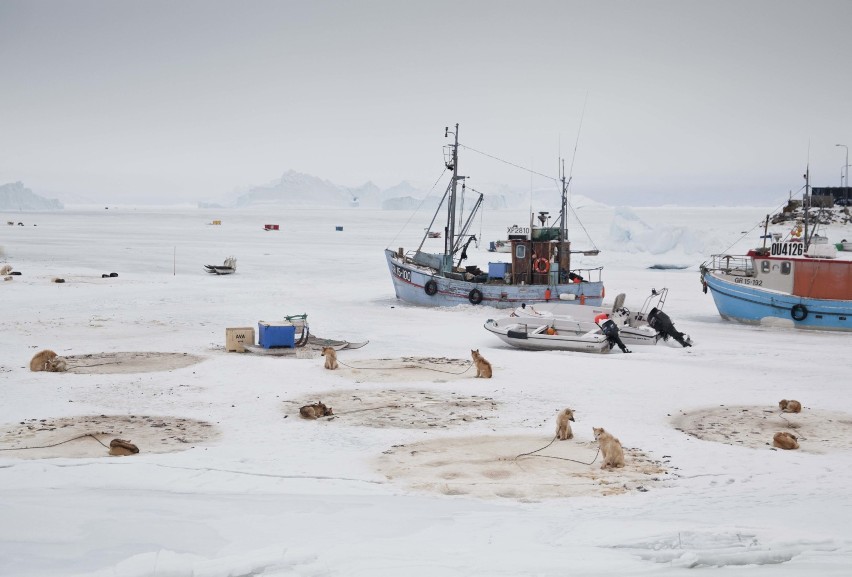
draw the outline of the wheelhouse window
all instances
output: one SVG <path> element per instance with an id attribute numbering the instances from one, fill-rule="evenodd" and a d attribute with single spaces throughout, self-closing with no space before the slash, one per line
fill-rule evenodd
<path id="1" fill-rule="evenodd" d="M 792 267 L 791 262 L 787 261 L 785 261 L 781 263 L 781 272 L 783 275 L 787 275 L 791 274 Z"/>
<path id="2" fill-rule="evenodd" d="M 761 263 L 761 273 L 765 274 L 770 272 L 770 262 L 767 260 L 762 260 Z"/>
<path id="3" fill-rule="evenodd" d="M 518 244 L 516 247 L 515 256 L 518 259 L 525 259 L 526 247 L 523 245 Z"/>

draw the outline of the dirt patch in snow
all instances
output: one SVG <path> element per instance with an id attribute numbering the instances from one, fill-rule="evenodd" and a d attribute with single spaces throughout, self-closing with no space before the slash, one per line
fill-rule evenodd
<path id="1" fill-rule="evenodd" d="M 366 382 L 385 382 L 418 381 L 442 382 L 475 377 L 476 371 L 470 359 L 462 359 L 439 357 L 411 357 L 372 359 L 347 360 L 338 355 L 339 367 L 334 373 L 357 383 Z"/>
<path id="2" fill-rule="evenodd" d="M 545 447 L 551 439 L 540 436 L 501 436 L 496 435 L 438 439 L 394 446 L 374 461 L 377 470 L 391 480 L 414 490 L 450 495 L 460 495 L 491 499 L 512 499 L 528 502 L 577 496 L 609 496 L 634 491 L 647 491 L 666 482 L 667 473 L 661 463 L 652 460 L 638 449 L 624 447 L 626 465 L 622 468 L 600 470 L 601 461 L 596 442 L 572 440 L 557 441 L 534 455 L 520 455 Z"/>
<path id="3" fill-rule="evenodd" d="M 112 353 L 102 353 L 65 356 L 68 366 L 68 372 L 76 374 L 105 374 L 138 373 L 168 371 L 187 367 L 196 364 L 201 361 L 203 357 L 186 353 L 150 352 L 114 352 Z"/>
<path id="4" fill-rule="evenodd" d="M 109 456 L 109 444 L 112 439 L 119 438 L 134 444 L 139 448 L 139 455 L 150 453 L 166 453 L 186 450 L 219 438 L 220 433 L 214 424 L 192 419 L 142 415 L 90 415 L 58 418 L 33 419 L 0 426 L 0 456 L 25 459 L 50 458 L 88 458 Z"/>
<path id="5" fill-rule="evenodd" d="M 334 415 L 326 418 L 335 420 L 340 424 L 379 428 L 444 429 L 495 417 L 500 403 L 489 397 L 461 394 L 449 391 L 393 389 L 369 390 L 352 389 L 340 391 L 326 391 L 300 401 L 284 401 L 283 408 L 285 414 L 299 418 L 299 407 L 319 401 L 333 408 Z"/>
<path id="6" fill-rule="evenodd" d="M 802 452 L 822 454 L 838 450 L 852 450 L 852 414 L 804 407 L 801 413 L 781 413 L 777 406 L 720 406 L 683 412 L 672 417 L 672 424 L 678 430 L 703 440 L 753 448 L 780 450 L 773 447 L 773 437 L 776 432 L 786 431 L 796 436 Z"/>

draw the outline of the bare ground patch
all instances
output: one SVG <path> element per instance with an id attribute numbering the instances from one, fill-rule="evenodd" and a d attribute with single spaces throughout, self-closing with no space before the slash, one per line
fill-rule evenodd
<path id="1" fill-rule="evenodd" d="M 0 456 L 25 459 L 50 458 L 89 458 L 107 456 L 111 439 L 119 438 L 137 445 L 141 453 L 166 453 L 186 450 L 217 439 L 220 433 L 213 424 L 192 419 L 142 415 L 89 415 L 62 418 L 30 419 L 14 424 L 0 425 Z"/>
<path id="2" fill-rule="evenodd" d="M 363 390 L 353 389 L 341 391 L 326 391 L 300 401 L 284 401 L 283 411 L 290 416 L 299 417 L 299 407 L 319 401 L 333 408 L 334 415 L 326 418 L 336 420 L 341 424 L 379 428 L 444 429 L 495 417 L 499 404 L 491 397 L 460 394 L 453 392 L 399 389 Z"/>
<path id="3" fill-rule="evenodd" d="M 773 434 L 785 430 L 796 436 L 800 446 L 799 451 L 822 454 L 838 450 L 852 450 L 852 415 L 841 412 L 807 408 L 803 408 L 801 413 L 781 413 L 777 407 L 747 406 L 719 406 L 680 413 L 672 418 L 672 424 L 676 429 L 699 439 L 743 447 L 772 449 Z"/>
<path id="4" fill-rule="evenodd" d="M 440 357 L 410 357 L 349 360 L 339 357 L 340 368 L 335 373 L 358 383 L 363 382 L 384 382 L 417 381 L 445 382 L 465 378 L 475 378 L 476 372 L 470 360 Z"/>
<path id="5" fill-rule="evenodd" d="M 201 361 L 203 357 L 186 353 L 154 352 L 113 352 L 65 356 L 68 366 L 68 372 L 78 374 L 106 374 L 135 373 L 168 371 L 187 367 L 196 364 Z"/>
<path id="6" fill-rule="evenodd" d="M 625 447 L 625 468 L 600 470 L 601 456 L 597 454 L 597 443 L 572 440 L 556 441 L 546 449 L 533 455 L 519 456 L 547 445 L 549 439 L 539 436 L 500 436 L 494 435 L 431 440 L 392 447 L 375 460 L 377 470 L 391 480 L 414 490 L 450 495 L 462 495 L 488 499 L 501 498 L 530 501 L 578 496 L 604 496 L 621 494 L 631 491 L 644 491 L 663 485 L 667 477 L 666 468 L 639 450 Z"/>

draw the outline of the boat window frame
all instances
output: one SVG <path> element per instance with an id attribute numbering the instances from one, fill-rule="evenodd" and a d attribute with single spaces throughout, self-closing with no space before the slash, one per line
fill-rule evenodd
<path id="1" fill-rule="evenodd" d="M 762 260 L 761 263 L 761 272 L 762 274 L 766 274 L 770 273 L 771 268 L 771 264 L 769 260 Z"/>
<path id="2" fill-rule="evenodd" d="M 523 259 L 526 258 L 526 246 L 520 243 L 516 245 L 515 252 L 515 258 L 519 259 Z"/>
<path id="3" fill-rule="evenodd" d="M 781 274 L 784 275 L 790 275 L 792 271 L 792 262 L 790 261 L 782 261 L 781 264 Z"/>

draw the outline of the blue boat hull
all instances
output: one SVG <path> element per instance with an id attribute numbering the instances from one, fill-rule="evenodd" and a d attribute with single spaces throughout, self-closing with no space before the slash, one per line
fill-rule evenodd
<path id="1" fill-rule="evenodd" d="M 559 299 L 559 295 L 573 295 L 573 299 L 565 302 L 598 306 L 602 303 L 604 287 L 602 282 L 589 282 L 549 285 L 512 285 L 479 283 L 451 279 L 434 275 L 431 270 L 411 265 L 398 258 L 394 251 L 386 250 L 387 262 L 397 298 L 412 304 L 424 306 L 455 306 L 461 304 L 480 304 L 500 308 L 516 308 L 522 303 L 532 304 L 541 303 Z M 426 286 L 429 281 L 434 281 L 436 291 L 431 295 L 426 292 Z M 549 288 L 551 297 L 546 299 L 546 292 Z"/>
<path id="2" fill-rule="evenodd" d="M 782 326 L 805 329 L 852 331 L 852 301 L 805 298 L 770 290 L 766 290 L 722 279 L 708 272 L 703 279 L 713 298 L 720 315 L 725 319 L 754 324 Z"/>

